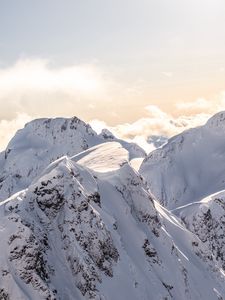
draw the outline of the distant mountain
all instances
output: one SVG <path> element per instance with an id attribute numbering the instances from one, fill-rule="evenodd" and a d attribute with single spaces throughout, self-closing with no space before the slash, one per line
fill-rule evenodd
<path id="1" fill-rule="evenodd" d="M 148 143 L 153 145 L 156 148 L 158 148 L 162 146 L 168 142 L 168 138 L 164 136 L 156 135 L 150 135 L 147 139 L 147 141 Z"/>
<path id="2" fill-rule="evenodd" d="M 225 161 L 224 157 L 225 153 L 225 112 L 221 112 L 212 117 L 204 126 L 188 130 L 172 138 L 161 148 L 157 149 L 149 154 L 144 160 L 140 168 L 140 173 L 147 181 L 152 192 L 166 208 L 172 209 L 190 203 L 198 201 L 211 194 L 219 191 L 225 189 Z"/>

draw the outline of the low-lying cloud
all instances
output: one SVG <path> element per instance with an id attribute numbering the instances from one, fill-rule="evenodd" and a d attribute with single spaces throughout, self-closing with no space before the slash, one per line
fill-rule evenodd
<path id="1" fill-rule="evenodd" d="M 16 131 L 24 127 L 24 125 L 28 122 L 32 120 L 32 118 L 26 114 L 18 114 L 15 119 L 11 120 L 1 120 L 0 123 L 0 151 L 5 149 L 7 145 L 11 138 L 15 135 Z"/>
<path id="2" fill-rule="evenodd" d="M 102 128 L 107 128 L 120 138 L 135 142 L 142 146 L 148 153 L 153 147 L 147 143 L 148 136 L 155 135 L 170 137 L 186 129 L 204 124 L 211 115 L 221 110 L 225 110 L 225 92 L 220 93 L 220 95 L 211 100 L 203 98 L 199 98 L 194 101 L 186 102 L 181 101 L 171 106 L 170 110 L 164 111 L 156 105 L 149 105 L 144 108 L 142 101 L 143 93 L 146 87 L 144 81 L 138 81 L 137 85 L 124 86 L 119 80 L 115 80 L 111 78 L 100 68 L 93 64 L 73 65 L 54 68 L 50 61 L 41 59 L 23 59 L 18 61 L 14 65 L 7 67 L 0 67 L 0 103 L 1 107 L 0 114 L 0 148 L 4 149 L 16 130 L 22 127 L 27 122 L 32 119 L 39 117 L 70 116 L 75 115 L 86 120 L 90 120 L 91 125 L 99 132 Z M 129 119 L 130 113 L 140 108 L 143 110 L 143 117 L 131 123 L 126 123 L 122 120 Z M 113 119 L 115 126 L 110 126 L 106 123 Z M 164 72 L 163 76 L 172 76 L 173 74 L 169 72 Z M 104 118 L 103 122 L 101 119 L 102 115 Z M 115 107 L 115 111 L 111 108 Z"/>
<path id="3" fill-rule="evenodd" d="M 225 110 L 225 92 L 221 92 L 216 98 L 211 100 L 211 101 L 204 98 L 199 98 L 194 101 L 190 102 L 184 102 L 178 103 L 176 104 L 176 108 L 180 114 L 181 113 L 187 115 L 202 114 L 200 113 L 205 112 L 209 114 L 212 114 L 221 110 Z"/>
<path id="4" fill-rule="evenodd" d="M 168 137 L 168 138 L 190 128 L 202 125 L 212 116 L 212 113 L 199 113 L 191 115 L 182 115 L 175 117 L 161 110 L 156 105 L 150 105 L 146 107 L 146 112 L 147 116 L 132 123 L 125 123 L 114 126 L 110 126 L 104 121 L 94 119 L 89 122 L 93 128 L 99 134 L 103 128 L 106 128 L 119 138 L 139 144 L 142 147 L 148 152 L 149 152 L 155 148 L 151 145 L 146 140 L 152 135 Z M 24 124 L 35 118 L 25 113 L 18 114 L 13 120 L 0 120 L 0 149 L 4 150 L 8 142 L 14 135 L 16 131 L 24 126 Z M 199 102 L 198 100 L 196 106 Z M 212 112 L 216 113 L 217 111 Z"/>
<path id="5" fill-rule="evenodd" d="M 107 126 L 107 124 L 98 120 L 92 120 L 91 123 L 94 129 L 100 132 L 101 129 L 107 127 L 112 133 L 121 138 L 130 141 L 135 142 L 145 149 L 148 153 L 153 149 L 153 145 L 149 145 L 147 141 L 150 136 L 154 135 L 158 136 L 171 137 L 182 132 L 187 129 L 199 126 L 205 124 L 208 119 L 215 113 L 219 111 L 224 109 L 224 98 L 221 97 L 217 104 L 211 105 L 210 101 L 204 99 L 198 100 L 197 98 L 196 102 L 186 103 L 182 103 L 176 107 L 181 111 L 181 115 L 175 117 L 170 114 L 163 111 L 158 107 L 154 105 L 150 105 L 146 107 L 147 117 L 142 118 L 132 123 L 126 123 L 117 125 L 113 127 Z M 192 108 L 192 112 L 189 110 L 187 115 L 182 114 L 186 112 L 187 108 Z"/>
<path id="6" fill-rule="evenodd" d="M 34 60 L 25 59 L 17 62 L 11 67 L 0 70 L 0 79 L 1 94 L 6 95 L 14 91 L 21 93 L 28 90 L 38 91 L 59 92 L 65 92 L 69 94 L 73 94 L 76 92 L 87 92 L 97 90 L 100 86 L 100 75 L 94 67 L 90 65 L 81 65 L 58 68 L 51 67 L 49 61 L 38 59 Z"/>
<path id="7" fill-rule="evenodd" d="M 103 72 L 96 66 L 92 64 L 74 65 L 54 68 L 49 61 L 42 59 L 23 59 L 16 62 L 14 65 L 0 69 L 0 105 L 1 103 L 0 119 L 14 119 L 18 113 L 25 113 L 36 116 L 39 115 L 53 116 L 61 113 L 67 115 L 71 112 L 71 108 L 74 108 L 78 104 L 84 103 L 84 106 L 89 104 L 90 101 L 94 102 L 103 97 L 107 82 L 104 78 Z"/>

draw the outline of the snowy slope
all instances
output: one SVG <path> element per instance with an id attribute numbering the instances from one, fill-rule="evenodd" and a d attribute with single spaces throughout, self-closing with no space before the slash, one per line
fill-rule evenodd
<path id="1" fill-rule="evenodd" d="M 5 152 L 0 153 L 0 236 L 1 240 L 0 263 L 0 299 L 37 300 L 41 299 L 72 300 L 92 299 L 105 300 L 165 300 L 173 299 L 177 300 L 198 299 L 202 300 L 225 299 L 225 241 L 224 237 L 225 223 L 225 165 L 224 161 L 225 147 L 225 113 L 220 113 L 211 118 L 205 126 L 189 130 L 169 140 L 167 144 L 150 154 L 144 161 L 139 172 L 139 165 L 145 154 L 141 148 L 134 144 L 117 139 L 106 129 L 99 136 L 86 124 L 77 118 L 67 119 L 41 119 L 30 122 L 11 140 Z"/>
<path id="2" fill-rule="evenodd" d="M 102 143 L 108 142 L 108 138 L 98 135 L 88 124 L 75 117 L 70 119 L 61 118 L 51 119 L 37 119 L 27 124 L 23 129 L 18 131 L 15 136 L 8 145 L 6 150 L 0 155 L 0 165 L 1 169 L 0 174 L 0 201 L 3 200 L 16 192 L 27 187 L 31 182 L 48 164 L 64 155 L 72 156 L 93 146 Z M 125 142 L 121 142 L 124 147 L 128 150 L 130 159 L 137 157 L 145 157 L 145 152 L 139 146 Z M 114 136 L 110 141 L 118 141 Z"/>
<path id="3" fill-rule="evenodd" d="M 156 202 L 142 178 L 128 163 L 129 153 L 118 143 L 107 143 L 95 147 L 71 158 L 64 156 L 53 162 L 27 188 L 1 203 L 0 208 L 0 232 L 1 236 L 0 273 L 0 299 L 24 299 L 107 299 L 111 300 L 164 299 L 222 299 L 221 295 L 225 295 L 225 275 L 216 265 L 216 261 L 202 241 L 181 225 L 177 218 Z"/>
<path id="4" fill-rule="evenodd" d="M 173 211 L 182 221 L 187 229 L 196 234 L 207 247 L 212 254 L 213 254 L 220 265 L 225 271 L 225 238 L 224 234 L 225 230 L 225 191 L 221 191 L 205 198 L 198 202 L 192 203 L 188 205 L 178 208 Z"/>
<path id="5" fill-rule="evenodd" d="M 188 130 L 170 139 L 166 145 L 161 148 L 156 150 L 149 154 L 140 167 L 140 172 L 146 179 L 152 192 L 166 208 L 172 209 L 190 203 L 198 201 L 207 196 L 221 190 L 225 189 L 225 161 L 224 157 L 225 153 L 225 112 L 221 112 L 212 117 L 204 126 Z"/>

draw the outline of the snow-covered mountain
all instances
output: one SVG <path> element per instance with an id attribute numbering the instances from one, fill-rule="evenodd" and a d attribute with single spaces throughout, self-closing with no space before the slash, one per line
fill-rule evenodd
<path id="1" fill-rule="evenodd" d="M 68 299 L 194 299 L 219 299 L 220 295 L 225 295 L 225 275 L 216 265 L 215 259 L 201 241 L 193 234 L 186 230 L 176 218 L 158 204 L 149 192 L 141 176 L 132 169 L 128 161 L 128 152 L 117 142 L 100 145 L 82 155 L 71 158 L 65 156 L 50 164 L 40 176 L 26 189 L 5 200 L 0 207 L 1 248 L 0 265 L 0 291 L 1 299 Z"/>
<path id="2" fill-rule="evenodd" d="M 140 172 L 147 181 L 152 192 L 166 208 L 172 209 L 190 203 L 198 201 L 207 196 L 221 190 L 225 189 L 225 161 L 224 157 L 225 153 L 225 112 L 220 112 L 214 116 L 203 126 L 188 130 L 170 139 L 165 146 L 152 152 L 148 156 L 143 162 L 140 168 Z"/>
<path id="3" fill-rule="evenodd" d="M 130 159 L 145 156 L 145 152 L 138 145 L 119 140 L 113 136 L 109 139 L 107 135 L 98 135 L 88 124 L 75 117 L 70 119 L 61 118 L 49 119 L 37 119 L 27 124 L 23 129 L 18 131 L 14 137 L 9 143 L 5 151 L 0 154 L 0 201 L 5 199 L 18 191 L 27 187 L 31 182 L 48 164 L 64 155 L 72 156 L 98 144 L 110 141 L 119 141 L 128 150 Z"/>
<path id="4" fill-rule="evenodd" d="M 182 221 L 186 228 L 198 236 L 201 240 L 213 254 L 223 270 L 225 271 L 225 238 L 224 234 L 225 230 L 225 191 L 221 191 L 205 198 L 198 202 L 192 203 L 174 210 L 173 213 L 177 215 Z"/>
<path id="5" fill-rule="evenodd" d="M 146 156 L 144 151 L 136 145 L 117 139 L 106 129 L 98 136 L 89 126 L 77 118 L 67 119 L 43 119 L 32 121 L 16 134 L 0 157 L 1 173 L 0 193 L 1 197 L 0 210 L 0 235 L 1 241 L 0 264 L 0 299 L 33 300 L 45 299 L 68 300 L 80 299 L 117 300 L 186 300 L 190 299 L 219 300 L 225 299 L 225 197 L 223 182 L 224 171 L 223 156 L 225 152 L 225 143 L 223 138 L 225 126 L 225 113 L 220 113 L 209 120 L 205 126 L 190 130 L 169 140 L 166 145 L 150 154 L 144 161 L 139 172 L 132 167 L 135 159 Z"/>
<path id="6" fill-rule="evenodd" d="M 156 135 L 150 135 L 147 139 L 147 143 L 151 144 L 156 148 L 158 148 L 162 146 L 168 142 L 168 138 L 164 136 Z"/>

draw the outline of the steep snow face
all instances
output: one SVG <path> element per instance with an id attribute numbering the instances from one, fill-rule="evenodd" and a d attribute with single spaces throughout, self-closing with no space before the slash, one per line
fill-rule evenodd
<path id="1" fill-rule="evenodd" d="M 113 265 L 118 261 L 119 255 L 113 243 L 110 233 L 103 223 L 98 213 L 91 204 L 100 202 L 99 196 L 94 178 L 86 171 L 82 186 L 79 181 L 79 175 L 85 171 L 75 166 L 65 157 L 55 168 L 41 178 L 27 190 L 14 197 L 1 206 L 1 223 L 9 235 L 4 246 L 5 255 L 1 261 L 1 270 L 5 270 L 1 282 L 5 293 L 12 299 L 19 299 L 18 294 L 23 299 L 81 299 L 83 294 L 88 298 L 94 298 L 96 294 L 96 284 L 101 281 L 103 275 L 111 277 L 113 273 Z M 11 285 L 16 294 L 11 294 Z"/>
<path id="2" fill-rule="evenodd" d="M 204 126 L 188 130 L 170 139 L 167 144 L 160 149 L 154 151 L 148 155 L 141 165 L 140 172 L 146 179 L 152 192 L 166 208 L 172 209 L 193 202 L 198 201 L 206 196 L 224 189 L 225 187 L 225 162 L 224 158 L 225 150 L 225 113 L 221 112 L 210 119 Z"/>
<path id="3" fill-rule="evenodd" d="M 142 299 L 222 299 L 221 295 L 225 294 L 225 276 L 216 266 L 213 256 L 209 253 L 201 240 L 185 229 L 173 215 L 156 203 L 141 176 L 132 169 L 126 159 L 127 154 L 118 142 L 113 144 L 114 161 L 107 171 L 107 161 L 112 155 L 105 144 L 92 151 L 87 150 L 83 156 L 70 159 L 65 156 L 50 164 L 41 175 L 29 187 L 1 203 L 0 212 L 1 251 L 0 256 L 0 294 L 2 298 L 19 299 L 116 299 L 120 300 L 129 299 L 133 300 Z M 92 159 L 94 152 L 99 158 L 93 163 Z"/>
<path id="4" fill-rule="evenodd" d="M 196 234 L 214 256 L 223 269 L 225 271 L 225 239 L 224 235 L 225 229 L 225 191 L 223 191 L 209 196 L 199 202 L 193 203 L 186 206 L 181 207 L 175 210 L 174 213 L 179 216 L 185 225 L 187 229 Z"/>
<path id="5" fill-rule="evenodd" d="M 5 152 L 1 153 L 0 160 L 1 171 L 0 174 L 0 200 L 3 200 L 18 191 L 27 187 L 31 182 L 48 164 L 64 155 L 72 156 L 95 145 L 107 142 L 109 140 L 97 135 L 88 124 L 75 117 L 70 119 L 59 118 L 53 119 L 41 119 L 35 120 L 27 124 L 24 129 L 18 131 L 14 138 L 10 142 Z M 128 150 L 130 158 L 137 157 L 144 157 L 145 153 L 141 148 L 135 145 L 124 142 L 124 147 Z"/>

